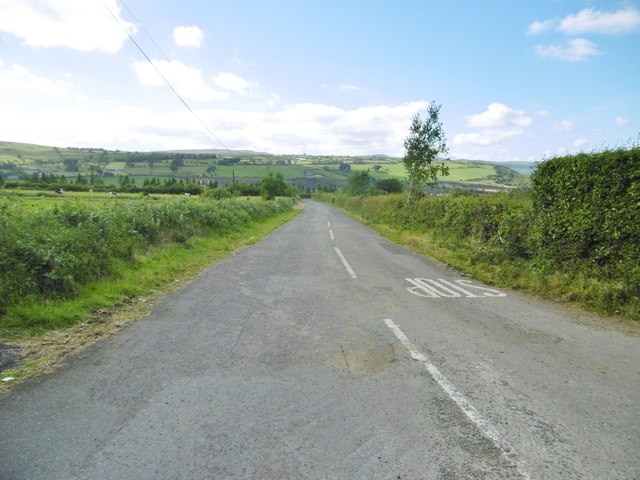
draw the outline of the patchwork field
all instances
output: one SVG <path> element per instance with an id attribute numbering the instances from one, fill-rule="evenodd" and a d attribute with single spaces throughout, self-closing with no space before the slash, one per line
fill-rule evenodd
<path id="1" fill-rule="evenodd" d="M 161 181 L 171 178 L 190 180 L 202 183 L 214 181 L 224 184 L 234 180 L 255 183 L 270 173 L 281 173 L 289 183 L 295 183 L 306 188 L 319 184 L 343 186 L 352 172 L 368 169 L 372 177 L 379 180 L 393 178 L 404 180 L 406 175 L 401 159 L 386 157 L 326 157 L 258 154 L 250 152 L 228 152 L 220 153 L 194 152 L 127 152 L 88 148 L 62 148 L 4 142 L 0 142 L 0 174 L 5 182 L 35 181 L 43 175 L 62 175 L 72 182 L 79 176 L 97 175 L 105 185 L 117 185 L 121 177 L 128 177 L 129 181 L 141 187 L 146 180 L 155 178 Z M 441 179 L 448 184 L 513 187 L 526 181 L 527 176 L 504 165 L 470 161 L 446 161 L 450 175 Z"/>

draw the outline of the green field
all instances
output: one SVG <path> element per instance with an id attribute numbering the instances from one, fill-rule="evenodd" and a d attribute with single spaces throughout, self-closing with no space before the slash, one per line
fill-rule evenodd
<path id="1" fill-rule="evenodd" d="M 304 168 L 300 166 L 256 165 L 236 165 L 234 166 L 218 166 L 216 170 L 216 177 L 221 178 L 231 178 L 235 175 L 235 179 L 261 179 L 271 173 L 282 173 L 287 180 L 303 177 Z"/>
<path id="2" fill-rule="evenodd" d="M 44 209 L 65 204 L 81 205 L 88 206 L 97 206 L 114 205 L 140 199 L 143 197 L 141 193 L 118 193 L 117 196 L 112 196 L 107 192 L 66 192 L 61 195 L 50 191 L 28 190 L 12 190 L 0 189 L 0 202 L 5 201 L 16 202 L 20 207 L 35 210 Z M 151 194 L 146 198 L 155 200 L 164 200 L 168 198 L 166 194 Z"/>
<path id="3" fill-rule="evenodd" d="M 62 148 L 4 142 L 0 142 L 0 173 L 5 181 L 21 181 L 31 179 L 34 175 L 51 174 L 66 176 L 68 180 L 74 181 L 77 175 L 98 175 L 106 185 L 118 185 L 119 177 L 127 176 L 141 187 L 145 179 L 157 178 L 162 181 L 171 177 L 208 183 L 214 179 L 224 184 L 234 179 L 255 184 L 269 173 L 281 173 L 287 181 L 308 188 L 319 184 L 343 186 L 352 172 L 367 169 L 375 180 L 394 178 L 405 181 L 406 175 L 401 159 L 386 157 L 279 156 L 246 152 L 137 152 L 110 151 L 92 148 Z M 446 161 L 450 174 L 439 180 L 447 184 L 499 186 L 504 188 L 516 186 L 528 177 L 503 165 L 469 161 Z M 350 171 L 340 170 L 340 163 L 349 163 Z M 179 159 L 180 165 L 171 165 Z"/>

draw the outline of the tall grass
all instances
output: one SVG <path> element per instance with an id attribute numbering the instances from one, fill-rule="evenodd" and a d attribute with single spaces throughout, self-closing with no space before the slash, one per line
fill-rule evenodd
<path id="1" fill-rule="evenodd" d="M 0 201 L 0 316 L 9 308 L 31 297 L 47 299 L 51 298 L 72 297 L 78 293 L 80 287 L 88 282 L 113 275 L 124 264 L 136 264 L 139 255 L 152 246 L 167 242 L 184 243 L 196 235 L 227 234 L 243 230 L 253 222 L 261 221 L 291 209 L 292 203 L 288 198 L 270 202 L 230 199 L 221 201 L 192 198 L 175 198 L 160 201 L 146 198 L 124 202 L 106 202 L 101 205 L 90 205 L 69 201 L 52 207 L 36 210 L 15 199 Z"/>

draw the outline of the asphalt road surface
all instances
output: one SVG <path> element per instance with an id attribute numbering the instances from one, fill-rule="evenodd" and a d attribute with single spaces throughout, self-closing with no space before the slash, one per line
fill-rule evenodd
<path id="1" fill-rule="evenodd" d="M 0 400 L 0 479 L 304 479 L 513 479 L 640 478 L 640 337 L 635 329 L 603 323 L 597 317 L 483 285 L 394 244 L 329 207 L 309 201 L 304 213 L 269 237 L 210 268 L 184 288 L 158 302 L 150 315 L 67 361 L 61 370 L 19 386 Z"/>

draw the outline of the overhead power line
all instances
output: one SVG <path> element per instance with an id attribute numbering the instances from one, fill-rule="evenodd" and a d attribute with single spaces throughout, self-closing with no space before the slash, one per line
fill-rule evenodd
<path id="1" fill-rule="evenodd" d="M 154 39 L 144 26 L 123 0 L 119 0 L 119 1 L 129 14 L 140 27 L 141 29 L 147 37 L 153 44 L 167 62 L 171 63 L 171 59 L 169 57 Z M 222 126 L 223 129 L 228 131 L 229 129 L 221 119 L 217 119 L 217 123 Z M 200 104 L 206 109 L 211 110 L 211 107 L 204 101 L 200 100 Z"/>
<path id="2" fill-rule="evenodd" d="M 166 84 L 175 95 L 187 109 L 209 134 L 214 139 L 226 150 L 230 153 L 233 153 L 211 129 L 207 125 L 178 92 L 153 62 L 143 49 L 124 26 L 114 13 L 104 1 L 105 0 L 99 0 L 114 20 L 127 35 L 131 41 Z M 140 26 L 145 33 L 151 40 L 161 53 L 167 58 L 167 57 L 162 50 L 140 23 L 127 6 L 120 0 L 126 9 Z"/>

